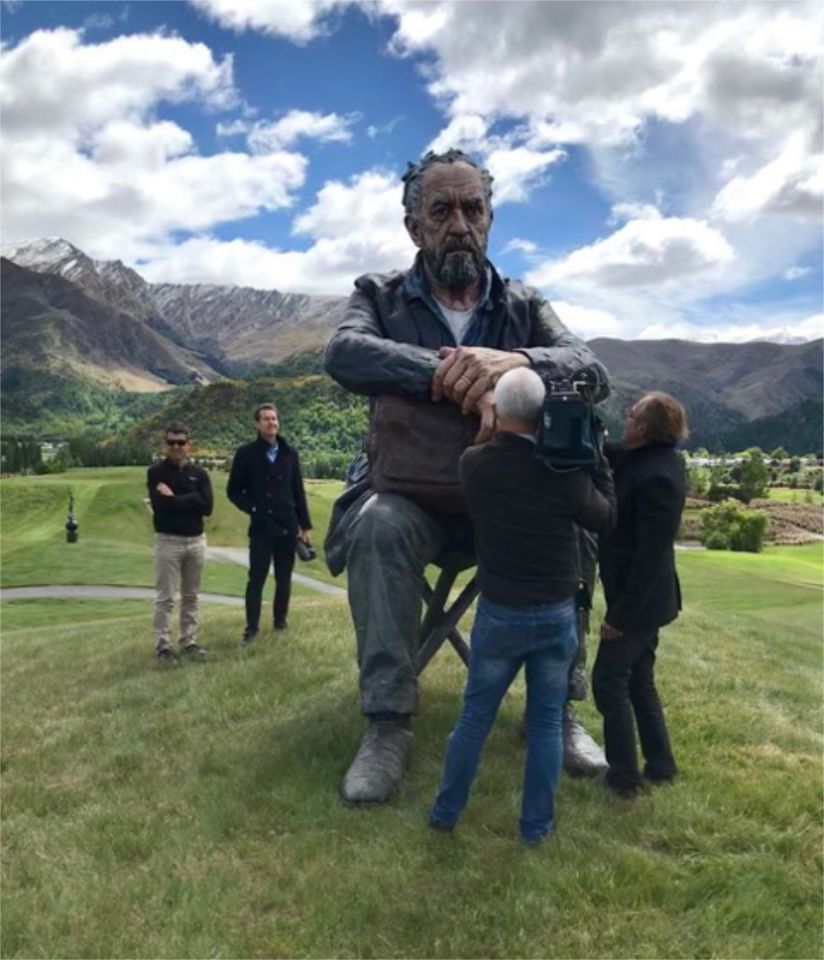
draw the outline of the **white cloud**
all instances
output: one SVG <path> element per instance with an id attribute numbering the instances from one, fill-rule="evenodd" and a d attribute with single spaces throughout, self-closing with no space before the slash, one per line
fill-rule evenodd
<path id="1" fill-rule="evenodd" d="M 536 140 L 533 145 L 573 142 L 620 144 L 635 139 L 646 122 L 656 119 L 679 123 L 703 114 L 724 128 L 732 127 L 747 135 L 787 129 L 787 124 L 815 122 L 819 108 L 818 62 L 822 51 L 821 8 L 814 4 L 560 3 L 526 3 L 509 6 L 496 3 L 406 3 L 384 0 L 382 8 L 398 17 L 392 48 L 404 54 L 435 54 L 429 89 L 453 119 L 472 114 L 490 122 L 499 117 L 520 117 L 531 122 Z"/>
<path id="2" fill-rule="evenodd" d="M 426 149 L 441 153 L 453 148 L 462 150 L 475 156 L 487 167 L 494 179 L 493 189 L 495 205 L 510 202 L 522 202 L 528 199 L 530 192 L 545 181 L 546 174 L 550 167 L 566 158 L 565 151 L 558 149 L 544 150 L 531 148 L 523 144 L 524 130 L 517 129 L 504 135 L 491 135 L 486 121 L 481 116 L 468 114 L 454 117 Z"/>
<path id="3" fill-rule="evenodd" d="M 353 0 L 191 0 L 194 6 L 204 14 L 226 28 L 239 32 L 255 30 L 277 37 L 284 37 L 296 43 L 305 43 L 324 32 L 324 19 L 330 12 L 348 5 Z"/>
<path id="4" fill-rule="evenodd" d="M 496 204 L 523 201 L 527 199 L 530 191 L 542 181 L 546 172 L 551 166 L 565 158 L 565 151 L 557 149 L 543 152 L 528 149 L 524 147 L 494 149 L 486 155 L 485 164 L 494 178 L 494 199 Z"/>
<path id="5" fill-rule="evenodd" d="M 502 252 L 503 254 L 516 251 L 529 255 L 535 254 L 538 250 L 538 245 L 533 241 L 527 239 L 517 238 L 512 238 L 505 246 Z"/>
<path id="6" fill-rule="evenodd" d="M 824 173 L 821 156 L 808 148 L 804 134 L 798 133 L 790 137 L 776 156 L 750 176 L 736 175 L 719 192 L 713 204 L 711 214 L 730 222 L 751 220 L 763 213 L 779 213 L 819 220 L 822 214 L 824 195 Z"/>
<path id="7" fill-rule="evenodd" d="M 792 266 L 785 270 L 782 276 L 784 280 L 791 282 L 809 275 L 812 271 L 812 267 Z"/>
<path id="8" fill-rule="evenodd" d="M 783 324 L 757 323 L 729 323 L 701 325 L 685 321 L 673 324 L 652 324 L 641 329 L 636 335 L 638 339 L 683 339 L 702 342 L 729 343 L 740 343 L 756 340 L 770 340 L 780 342 L 798 342 L 819 339 L 824 325 L 824 314 L 817 314 Z"/>
<path id="9" fill-rule="evenodd" d="M 114 24 L 114 19 L 111 15 L 98 13 L 87 16 L 83 22 L 83 27 L 85 30 L 92 29 L 110 29 Z"/>
<path id="10" fill-rule="evenodd" d="M 250 122 L 239 118 L 228 122 L 219 121 L 216 125 L 215 131 L 217 136 L 224 138 L 248 134 L 252 126 Z"/>
<path id="11" fill-rule="evenodd" d="M 144 117 L 158 101 L 202 100 L 216 106 L 227 106 L 235 100 L 231 56 L 217 63 L 206 45 L 162 35 L 127 35 L 100 44 L 83 44 L 81 32 L 60 28 L 52 31 L 37 30 L 13 49 L 4 51 L 0 71 L 4 137 L 16 138 L 46 130 L 53 136 L 77 137 L 81 142 L 92 132 L 113 119 Z"/>
<path id="12" fill-rule="evenodd" d="M 638 203 L 620 203 L 613 206 L 611 212 L 610 222 L 613 223 L 632 220 L 646 220 L 650 219 L 659 220 L 663 218 L 660 212 L 655 206 L 650 204 Z"/>
<path id="13" fill-rule="evenodd" d="M 452 148 L 459 149 L 469 153 L 480 153 L 485 150 L 488 127 L 488 123 L 480 116 L 476 114 L 462 114 L 451 118 L 447 125 L 428 146 L 425 150 L 431 150 L 437 153 L 442 153 Z"/>
<path id="14" fill-rule="evenodd" d="M 374 140 L 380 137 L 390 136 L 401 121 L 405 119 L 405 115 L 401 114 L 394 117 L 386 123 L 381 125 L 370 124 L 367 128 L 367 134 L 370 139 Z"/>
<path id="15" fill-rule="evenodd" d="M 343 116 L 333 113 L 323 115 L 302 110 L 292 110 L 273 123 L 257 122 L 250 129 L 247 140 L 249 148 L 257 154 L 292 146 L 300 138 L 317 140 L 323 142 L 349 142 L 353 138 L 349 127 L 360 118 L 358 114 Z"/>
<path id="16" fill-rule="evenodd" d="M 599 337 L 621 337 L 623 326 L 619 320 L 610 312 L 602 309 L 583 306 L 562 300 L 553 300 L 552 305 L 559 317 L 571 331 L 583 339 L 587 340 Z"/>
<path id="17" fill-rule="evenodd" d="M 312 239 L 311 247 L 304 251 L 284 251 L 271 249 L 261 244 L 240 240 L 225 243 L 206 237 L 192 239 L 178 246 L 169 245 L 158 249 L 136 267 L 148 280 L 170 282 L 230 283 L 267 289 L 322 294 L 345 294 L 351 290 L 353 279 L 367 270 L 380 272 L 408 268 L 415 252 L 402 223 L 401 186 L 397 176 L 380 171 L 367 171 L 344 183 L 337 181 L 327 182 L 318 193 L 314 204 L 294 220 L 293 233 Z"/>
<path id="18" fill-rule="evenodd" d="M 190 133 L 174 122 L 153 120 L 156 108 L 164 101 L 189 101 L 207 108 L 235 103 L 231 57 L 216 63 L 207 47 L 174 37 L 155 35 L 129 35 L 99 44 L 84 44 L 80 32 L 60 29 L 34 32 L 14 48 L 4 51 L 0 68 L 0 94 L 3 112 L 4 160 L 2 171 L 4 236 L 10 241 L 46 235 L 61 235 L 98 257 L 132 257 L 163 242 L 171 232 L 199 231 L 266 210 L 289 207 L 305 178 L 306 159 L 299 154 L 281 150 L 258 156 L 228 152 L 200 157 Z"/>
<path id="19" fill-rule="evenodd" d="M 561 260 L 549 261 L 537 267 L 526 276 L 529 283 L 563 289 L 595 286 L 608 288 L 659 286 L 697 273 L 722 267 L 734 259 L 734 252 L 724 236 L 705 222 L 687 218 L 647 217 L 639 220 L 631 220 L 613 234 L 574 251 Z"/>

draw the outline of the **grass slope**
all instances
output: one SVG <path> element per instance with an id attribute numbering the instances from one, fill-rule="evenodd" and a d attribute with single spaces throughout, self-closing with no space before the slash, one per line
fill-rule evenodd
<path id="1" fill-rule="evenodd" d="M 658 673 L 682 777 L 629 805 L 614 801 L 592 782 L 561 780 L 557 834 L 538 851 L 524 850 L 515 833 L 524 753 L 516 732 L 523 707 L 522 682 L 507 697 L 463 822 L 454 836 L 433 835 L 423 823 L 438 780 L 444 740 L 458 714 L 464 670 L 450 650 L 439 655 L 424 676 L 414 759 L 406 786 L 394 803 L 380 810 L 349 810 L 340 803 L 337 789 L 361 730 L 351 628 L 344 600 L 304 594 L 296 598 L 286 638 L 267 633 L 247 652 L 236 647 L 237 611 L 208 607 L 201 638 L 214 652 L 212 663 L 161 670 L 151 660 L 148 604 L 93 601 L 16 601 L 3 603 L 2 742 L 3 876 L 2 951 L 3 957 L 697 957 L 819 957 L 821 953 L 821 566 L 818 548 L 769 549 L 760 555 L 679 553 L 686 611 L 663 635 Z M 4 502 L 4 526 L 20 540 L 22 531 L 51 529 L 46 507 L 24 520 Z M 114 473 L 83 493 L 91 504 L 124 474 Z M 128 540 L 129 518 L 117 508 L 108 528 Z M 768 611 L 790 595 L 780 630 Z M 24 496 L 50 496 L 44 477 L 31 484 Z M 599 728 L 591 701 L 581 711 L 591 730 Z M 3 576 L 20 578 L 6 563 Z"/>
<path id="2" fill-rule="evenodd" d="M 151 514 L 145 504 L 145 468 L 114 468 L 74 469 L 62 474 L 26 478 L 16 477 L 1 481 L 2 506 L 0 550 L 2 587 L 35 584 L 92 584 L 153 585 Z M 216 501 L 213 516 L 206 521 L 207 539 L 211 545 L 246 546 L 248 521 L 227 499 L 225 493 L 227 475 L 217 471 L 211 476 Z M 332 582 L 322 560 L 322 539 L 339 483 L 306 482 L 319 556 L 315 561 L 299 565 L 301 573 Z M 211 561 L 205 568 L 203 590 L 241 595 L 245 587 L 245 571 L 240 567 Z M 66 544 L 64 528 L 69 492 L 74 494 L 76 515 L 80 527 L 78 543 Z"/>

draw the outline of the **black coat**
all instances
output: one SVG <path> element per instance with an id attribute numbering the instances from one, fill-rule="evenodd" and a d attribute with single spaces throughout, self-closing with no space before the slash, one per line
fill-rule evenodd
<path id="1" fill-rule="evenodd" d="M 672 444 L 652 444 L 631 450 L 609 446 L 606 452 L 613 469 L 619 521 L 614 529 L 601 537 L 599 549 L 600 574 L 607 602 L 606 623 L 624 632 L 639 632 L 653 630 L 675 619 L 681 607 L 680 587 L 675 567 L 674 544 L 685 500 L 685 472 L 682 460 Z"/>
<path id="2" fill-rule="evenodd" d="M 283 437 L 278 437 L 278 455 L 273 466 L 269 463 L 266 453 L 269 445 L 260 436 L 254 441 L 237 449 L 233 460 L 227 487 L 227 496 L 232 503 L 251 517 L 250 534 L 259 526 L 263 533 L 267 523 L 291 531 L 297 526 L 306 530 L 311 529 L 311 522 L 306 501 L 298 453 Z"/>

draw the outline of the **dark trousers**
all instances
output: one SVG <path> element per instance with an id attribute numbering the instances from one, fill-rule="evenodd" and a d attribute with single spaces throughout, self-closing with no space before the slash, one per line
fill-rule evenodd
<path id="1" fill-rule="evenodd" d="M 654 681 L 655 652 L 658 644 L 658 630 L 643 633 L 625 634 L 618 639 L 601 640 L 593 671 L 593 690 L 596 706 L 602 716 L 606 758 L 609 765 L 607 780 L 609 786 L 619 790 L 633 790 L 641 784 L 636 748 L 635 729 L 636 722 L 645 764 L 644 774 L 652 780 L 670 780 L 677 771 L 671 748 L 662 706 Z"/>
<path id="2" fill-rule="evenodd" d="M 291 589 L 291 579 L 295 556 L 295 533 L 254 531 L 250 534 L 249 547 L 249 573 L 245 597 L 247 631 L 256 631 L 259 627 L 262 597 L 262 593 L 268 574 L 270 563 L 273 565 L 275 584 L 273 611 L 274 624 L 279 625 L 285 624 L 287 616 Z"/>

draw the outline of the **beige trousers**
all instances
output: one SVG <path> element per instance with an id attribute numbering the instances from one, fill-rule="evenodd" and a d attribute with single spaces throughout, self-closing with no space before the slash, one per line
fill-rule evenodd
<path id="1" fill-rule="evenodd" d="M 189 537 L 156 533 L 154 560 L 156 583 L 156 594 L 153 624 L 156 651 L 171 647 L 170 636 L 175 595 L 180 586 L 180 646 L 185 647 L 196 641 L 198 621 L 198 604 L 202 570 L 205 558 L 206 541 L 205 534 L 194 537 Z"/>

